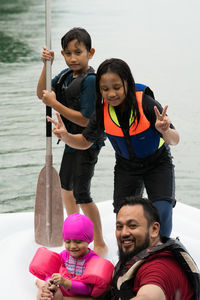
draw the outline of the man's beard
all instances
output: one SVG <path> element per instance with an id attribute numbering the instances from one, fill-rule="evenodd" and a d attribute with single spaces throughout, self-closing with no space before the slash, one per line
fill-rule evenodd
<path id="1" fill-rule="evenodd" d="M 150 241 L 149 237 L 149 233 L 147 233 L 145 239 L 144 243 L 142 245 L 138 246 L 137 245 L 135 246 L 133 251 L 125 253 L 123 252 L 122 247 L 118 245 L 118 251 L 119 259 L 121 264 L 124 264 L 137 254 L 141 251 L 149 247 L 149 241 Z"/>

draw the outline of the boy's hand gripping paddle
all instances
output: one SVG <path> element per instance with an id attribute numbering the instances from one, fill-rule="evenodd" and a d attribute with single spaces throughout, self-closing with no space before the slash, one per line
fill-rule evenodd
<path id="1" fill-rule="evenodd" d="M 63 204 L 61 196 L 61 192 L 60 179 L 58 173 L 52 165 L 52 129 L 51 122 L 46 121 L 46 152 L 45 165 L 40 172 L 38 180 L 36 192 L 35 207 L 35 217 L 34 221 L 35 237 L 35 241 L 39 244 L 52 247 L 55 246 L 61 246 L 63 243 L 62 235 L 63 217 Z M 46 45 L 48 49 L 51 49 L 51 41 L 50 22 L 51 18 L 50 7 L 50 0 L 45 0 L 46 16 Z M 46 89 L 51 92 L 51 62 L 46 60 Z M 46 115 L 51 116 L 52 112 L 51 107 L 46 106 Z"/>

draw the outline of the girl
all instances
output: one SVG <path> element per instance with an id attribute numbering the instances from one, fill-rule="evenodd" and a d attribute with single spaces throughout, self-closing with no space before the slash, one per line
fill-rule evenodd
<path id="1" fill-rule="evenodd" d="M 45 285 L 41 280 L 36 280 L 36 285 L 38 286 L 39 290 L 37 299 L 59 299 L 57 300 L 66 299 L 70 299 L 79 295 L 91 295 L 95 297 L 101 295 L 108 287 L 111 280 L 112 274 L 114 267 L 109 261 L 99 257 L 95 252 L 88 248 L 88 244 L 92 242 L 94 237 L 92 221 L 86 216 L 76 213 L 67 217 L 63 226 L 63 239 L 65 242 L 65 250 L 59 254 L 51 251 L 43 247 L 39 248 L 38 251 L 32 261 L 29 268 L 30 272 L 42 279 L 41 274 L 46 281 Z M 59 271 L 59 272 L 51 274 L 53 268 Z M 101 271 L 97 272 L 100 265 Z M 42 260 L 46 260 L 43 264 Z M 102 270 L 106 273 L 102 274 Z"/>
<path id="2" fill-rule="evenodd" d="M 145 186 L 149 199 L 154 202 L 159 211 L 161 219 L 161 234 L 169 237 L 172 229 L 172 209 L 175 204 L 175 188 L 174 168 L 171 155 L 170 150 L 168 145 L 176 145 L 179 141 L 179 134 L 171 123 L 166 113 L 168 106 L 162 107 L 154 98 L 153 93 L 149 88 L 135 83 L 129 67 L 125 62 L 119 59 L 112 58 L 105 61 L 100 65 L 97 71 L 96 82 L 96 92 L 97 96 L 96 113 L 91 119 L 88 125 L 82 134 L 72 135 L 67 132 L 63 123 L 59 115 L 57 114 L 58 122 L 48 117 L 48 120 L 55 124 L 53 133 L 67 144 L 75 148 L 82 149 L 86 149 L 92 145 L 95 141 L 104 131 L 109 139 L 115 151 L 116 161 L 114 172 L 114 211 L 117 212 L 121 198 L 132 195 L 141 195 Z"/>

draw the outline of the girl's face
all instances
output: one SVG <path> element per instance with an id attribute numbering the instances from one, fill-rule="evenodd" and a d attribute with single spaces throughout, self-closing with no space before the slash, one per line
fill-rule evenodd
<path id="1" fill-rule="evenodd" d="M 103 98 L 104 99 L 111 105 L 115 107 L 121 105 L 124 101 L 126 97 L 127 91 L 127 83 L 125 80 L 124 85 L 118 74 L 110 72 L 109 72 L 102 75 L 100 80 L 99 83 L 100 91 Z"/>
<path id="2" fill-rule="evenodd" d="M 69 239 L 65 241 L 65 247 L 68 252 L 75 258 L 77 258 L 81 257 L 85 255 L 89 252 L 88 245 L 88 243 L 84 241 L 72 239 Z"/>

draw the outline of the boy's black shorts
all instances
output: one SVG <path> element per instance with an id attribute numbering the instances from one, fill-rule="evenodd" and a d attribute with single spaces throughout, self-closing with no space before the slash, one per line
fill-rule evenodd
<path id="1" fill-rule="evenodd" d="M 90 148 L 86 150 L 77 150 L 74 152 L 68 152 L 64 151 L 60 169 L 60 174 L 59 172 L 61 183 L 61 187 L 66 190 L 71 191 L 73 190 L 73 193 L 77 204 L 81 204 L 93 202 L 90 193 L 91 180 L 94 174 L 94 169 L 98 159 L 98 155 L 100 151 L 100 149 Z"/>

